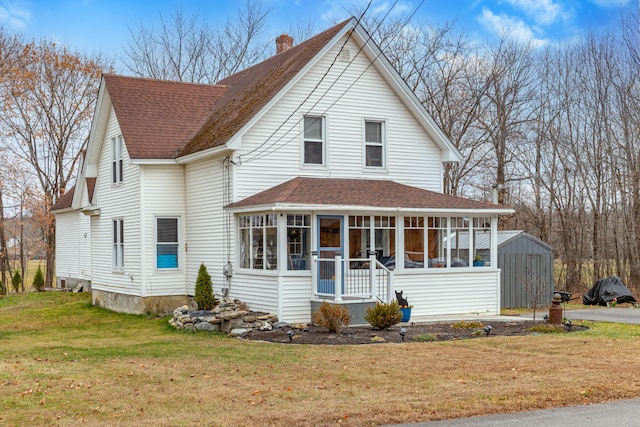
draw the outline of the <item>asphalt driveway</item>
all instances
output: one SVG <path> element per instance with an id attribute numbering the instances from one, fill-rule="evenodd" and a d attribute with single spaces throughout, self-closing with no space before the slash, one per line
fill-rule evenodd
<path id="1" fill-rule="evenodd" d="M 640 324 L 640 310 L 632 307 L 614 308 L 602 307 L 604 308 L 596 308 L 580 310 L 564 310 L 564 317 L 571 320 L 584 320 L 610 322 L 634 324 Z M 541 311 L 536 313 L 536 319 L 542 319 L 543 316 L 549 312 Z M 522 317 L 532 318 L 533 314 L 531 312 L 523 315 Z"/>

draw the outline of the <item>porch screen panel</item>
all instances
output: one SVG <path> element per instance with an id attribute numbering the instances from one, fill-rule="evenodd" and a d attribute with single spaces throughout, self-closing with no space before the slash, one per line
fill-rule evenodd
<path id="1" fill-rule="evenodd" d="M 350 261 L 350 269 L 368 268 L 368 264 L 363 259 L 368 257 L 367 251 L 370 246 L 370 216 L 349 216 L 349 257 L 360 261 Z"/>
<path id="2" fill-rule="evenodd" d="M 446 247 L 447 231 L 447 217 L 428 217 L 428 228 L 427 232 L 428 244 L 428 253 L 429 261 L 428 266 L 437 268 L 440 267 L 444 267 L 448 264 Z"/>
<path id="3" fill-rule="evenodd" d="M 287 270 L 310 270 L 310 253 L 311 231 L 311 224 L 310 215 L 287 215 L 287 249 L 288 253 Z"/>
<path id="4" fill-rule="evenodd" d="M 463 217 L 453 217 L 449 219 L 451 223 L 450 228 L 450 235 L 447 241 L 450 242 L 451 250 L 451 257 L 452 257 L 450 265 L 452 267 L 469 267 L 469 249 L 468 245 L 469 235 L 469 229 L 470 223 L 469 218 Z"/>
<path id="5" fill-rule="evenodd" d="M 473 266 L 479 267 L 490 266 L 492 241 L 491 238 L 491 218 L 478 217 L 480 218 L 473 218 L 473 244 L 472 253 L 474 257 L 473 260 Z"/>
<path id="6" fill-rule="evenodd" d="M 424 263 L 425 248 L 424 241 L 424 217 L 404 217 L 404 253 L 404 268 L 424 268 Z"/>
<path id="7" fill-rule="evenodd" d="M 375 244 L 376 256 L 379 261 L 386 265 L 396 253 L 395 239 L 396 218 L 392 216 L 377 216 L 374 218 Z"/>

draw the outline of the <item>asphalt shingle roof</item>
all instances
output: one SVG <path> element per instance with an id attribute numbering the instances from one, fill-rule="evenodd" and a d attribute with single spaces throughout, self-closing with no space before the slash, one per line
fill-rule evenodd
<path id="1" fill-rule="evenodd" d="M 112 75 L 106 74 L 104 78 L 125 142 L 129 156 L 133 159 L 173 159 L 198 131 L 206 121 L 216 104 L 229 88 L 223 86 L 195 84 Z"/>
<path id="2" fill-rule="evenodd" d="M 260 63 L 226 78 L 214 85 L 195 84 L 112 75 L 108 74 L 104 76 L 106 87 L 112 102 L 125 142 L 129 155 L 133 159 L 172 159 L 222 145 L 234 135 L 270 101 L 350 20 L 347 20 L 286 51 L 271 57 Z"/>
<path id="3" fill-rule="evenodd" d="M 360 206 L 385 208 L 400 207 L 407 209 L 461 209 L 486 210 L 500 208 L 494 204 L 462 198 L 426 190 L 386 180 L 339 179 L 331 178 L 312 178 L 298 177 L 284 183 L 227 206 L 227 208 L 237 208 L 278 204 L 323 205 Z"/>

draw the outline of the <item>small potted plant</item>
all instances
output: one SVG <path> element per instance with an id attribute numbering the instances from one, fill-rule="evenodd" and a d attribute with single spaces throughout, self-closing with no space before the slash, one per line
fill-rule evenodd
<path id="1" fill-rule="evenodd" d="M 410 319 L 412 306 L 408 304 L 408 303 L 407 299 L 403 297 L 402 293 L 404 292 L 402 291 L 396 291 L 396 299 L 401 311 L 402 315 L 402 316 L 401 322 L 408 322 Z"/>
<path id="2" fill-rule="evenodd" d="M 481 257 L 480 255 L 476 254 L 473 261 L 473 266 L 484 266 L 484 262 Z"/>

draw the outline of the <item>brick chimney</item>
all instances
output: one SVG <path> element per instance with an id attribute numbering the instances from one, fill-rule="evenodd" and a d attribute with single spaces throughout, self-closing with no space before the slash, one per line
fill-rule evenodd
<path id="1" fill-rule="evenodd" d="M 294 41 L 292 37 L 286 34 L 283 34 L 276 38 L 276 54 L 287 51 L 293 47 L 293 41 Z"/>

